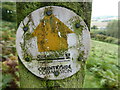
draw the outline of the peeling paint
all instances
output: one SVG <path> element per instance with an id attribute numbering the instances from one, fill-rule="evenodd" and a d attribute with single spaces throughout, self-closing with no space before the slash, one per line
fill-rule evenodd
<path id="1" fill-rule="evenodd" d="M 84 48 L 85 46 L 83 42 L 82 41 L 83 34 L 84 28 L 82 27 L 86 27 L 86 25 L 82 19 L 76 14 L 64 8 L 55 6 L 50 6 L 52 7 L 44 7 L 39 9 L 33 13 L 31 13 L 23 20 L 24 24 L 23 24 L 23 28 L 21 28 L 22 26 L 20 25 L 17 32 L 20 32 L 18 33 L 17 34 L 17 46 L 20 42 L 20 46 L 17 47 L 22 48 L 18 50 L 18 54 L 21 60 L 27 69 L 34 74 L 39 77 L 52 80 L 63 79 L 71 76 L 78 72 L 80 69 L 81 71 L 81 64 L 78 63 L 78 61 L 84 61 L 86 54 L 85 52 L 84 54 Z M 72 16 L 67 17 L 66 15 L 67 18 L 58 17 L 57 14 L 58 13 L 62 16 L 63 15 L 58 12 L 61 12 L 61 11 Z M 39 21 L 35 18 L 40 18 L 39 13 L 37 13 L 36 12 L 46 13 L 45 14 L 45 16 Z M 87 32 L 86 34 L 88 38 L 83 41 L 86 42 L 88 41 L 90 37 L 89 36 Z M 50 15 L 46 15 L 47 10 L 51 10 L 52 14 L 50 12 Z M 28 29 L 27 27 L 28 30 L 26 31 L 20 29 L 24 29 L 27 25 Z M 19 33 L 21 33 L 24 32 L 20 37 Z M 38 25 L 36 27 L 33 25 L 36 25 L 36 21 Z M 79 27 L 76 27 L 76 24 L 79 24 Z M 33 19 L 33 15 L 35 13 L 36 13 L 36 14 Z M 80 24 L 81 20 L 83 22 L 82 25 Z M 89 48 L 89 46 L 85 49 Z M 35 28 L 35 29 L 33 28 L 34 26 Z"/>
<path id="2" fill-rule="evenodd" d="M 54 81 L 48 80 L 47 81 L 43 79 L 43 80 L 39 78 L 36 77 L 29 72 L 28 73 L 27 69 L 25 69 L 23 65 L 20 63 L 20 71 L 22 79 L 21 80 L 21 87 L 26 88 L 24 87 L 29 88 L 27 87 L 34 88 L 47 88 L 45 87 L 50 88 L 48 87 L 52 88 L 53 86 L 53 89 L 57 82 L 57 86 L 61 87 L 62 88 L 81 88 L 83 83 L 84 75 L 84 71 L 83 67 L 85 67 L 85 65 L 81 66 L 81 70 L 77 72 L 77 73 L 70 77 L 63 80 L 58 80 Z M 32 3 L 25 3 L 23 6 L 23 3 L 19 4 L 19 6 L 22 5 L 23 7 L 23 8 L 21 8 L 23 15 L 24 16 L 19 17 L 18 22 L 19 24 L 19 20 L 20 22 L 23 18 L 24 17 L 29 13 L 34 10 L 36 10 L 40 6 L 43 4 L 34 3 L 34 8 L 33 5 L 31 9 L 28 8 L 29 7 L 31 7 Z M 55 5 L 62 5 L 70 8 L 73 7 L 74 11 L 77 12 L 79 11 L 75 8 L 74 7 L 78 5 L 76 3 L 74 6 L 74 3 L 69 4 L 67 3 L 60 3 L 56 4 L 58 3 L 54 4 L 52 2 L 51 6 L 52 4 Z M 84 10 L 81 9 L 79 10 L 81 15 L 83 18 L 84 19 L 86 18 L 83 13 L 80 12 Z M 27 82 L 29 82 L 27 85 L 26 82 L 23 81 L 27 78 Z M 28 5 L 28 7 L 26 8 L 24 8 L 24 7 L 25 6 Z M 81 2 L 80 5 L 77 6 L 80 6 L 83 4 Z M 87 22 L 89 22 L 89 19 L 87 19 Z M 17 8 L 21 9 L 19 7 Z M 20 13 L 21 15 L 21 12 Z M 37 84 L 34 84 L 35 83 Z"/>

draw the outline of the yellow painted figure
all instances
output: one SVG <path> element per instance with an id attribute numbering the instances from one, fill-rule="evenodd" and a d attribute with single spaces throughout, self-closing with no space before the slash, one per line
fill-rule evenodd
<path id="1" fill-rule="evenodd" d="M 67 39 L 67 34 L 72 33 L 73 33 L 73 31 L 69 29 L 66 25 L 53 15 L 49 16 L 45 16 L 38 26 L 36 28 L 32 34 L 32 35 L 37 37 L 37 41 L 38 49 L 39 52 L 52 51 L 54 51 L 66 49 L 68 48 Z"/>

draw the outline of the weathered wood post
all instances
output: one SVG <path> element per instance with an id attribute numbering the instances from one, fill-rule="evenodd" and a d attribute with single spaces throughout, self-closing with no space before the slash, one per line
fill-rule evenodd
<path id="1" fill-rule="evenodd" d="M 51 89 L 56 87 L 59 88 L 82 88 L 84 79 L 84 73 L 85 63 L 88 56 L 89 50 L 90 36 L 89 32 L 90 28 L 91 10 L 92 4 L 91 2 L 17 2 L 17 20 L 18 28 L 16 37 L 17 37 L 16 41 L 16 45 L 19 58 L 20 86 L 22 88 L 51 88 Z"/>

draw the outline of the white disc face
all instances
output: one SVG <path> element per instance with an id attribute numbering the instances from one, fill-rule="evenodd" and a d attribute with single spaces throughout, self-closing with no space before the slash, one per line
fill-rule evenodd
<path id="1" fill-rule="evenodd" d="M 89 31 L 85 23 L 80 16 L 79 16 L 75 13 L 74 12 L 62 7 L 54 6 L 49 6 L 41 8 L 40 8 L 36 10 L 31 13 L 22 21 L 21 22 L 18 28 L 16 36 L 16 46 L 19 58 L 24 65 L 30 72 L 39 77 L 42 78 L 54 80 L 63 79 L 69 77 L 77 72 L 82 69 L 81 68 L 80 61 L 85 61 L 88 56 L 90 44 L 90 36 Z"/>

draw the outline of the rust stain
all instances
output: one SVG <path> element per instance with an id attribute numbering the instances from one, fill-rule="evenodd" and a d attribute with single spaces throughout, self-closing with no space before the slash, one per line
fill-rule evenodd
<path id="1" fill-rule="evenodd" d="M 75 33 L 73 31 L 69 29 L 66 25 L 53 15 L 49 16 L 45 16 L 41 22 L 36 28 L 32 34 L 32 35 L 37 37 L 37 41 L 38 49 L 39 52 L 52 51 L 66 49 L 68 48 L 67 39 L 67 34 L 71 33 Z"/>

